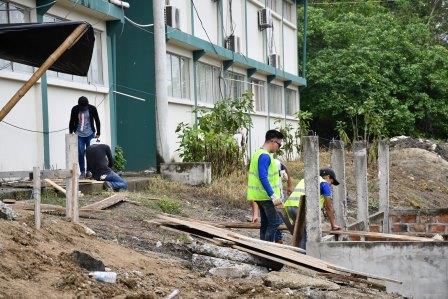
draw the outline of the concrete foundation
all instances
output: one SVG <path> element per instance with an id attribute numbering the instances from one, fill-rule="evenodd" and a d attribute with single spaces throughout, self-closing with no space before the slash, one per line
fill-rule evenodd
<path id="1" fill-rule="evenodd" d="M 402 284 L 387 282 L 386 284 L 388 292 L 395 292 L 401 295 L 412 298 L 448 298 L 448 243 L 444 242 L 329 242 L 319 244 L 319 257 L 334 264 L 350 269 L 402 281 Z"/>
<path id="2" fill-rule="evenodd" d="M 174 181 L 184 183 L 190 185 L 202 185 L 211 183 L 211 164 L 207 162 L 201 162 L 199 163 L 168 163 L 160 165 L 160 171 L 164 179 L 168 179 Z"/>

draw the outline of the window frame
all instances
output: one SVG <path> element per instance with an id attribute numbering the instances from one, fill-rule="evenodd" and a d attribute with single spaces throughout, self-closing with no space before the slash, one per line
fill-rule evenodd
<path id="1" fill-rule="evenodd" d="M 195 67 L 194 72 L 196 72 L 196 95 L 199 103 L 214 105 L 218 101 L 222 98 L 220 79 L 221 79 L 221 71 L 220 67 L 219 67 L 199 61 L 195 63 Z M 206 81 L 201 81 L 202 76 L 207 73 L 207 69 L 212 72 L 212 76 L 207 79 L 206 74 L 204 77 Z M 206 83 L 210 80 L 209 84 Z M 202 69 L 203 73 L 200 73 Z M 209 86 L 209 88 L 206 87 Z"/>
<path id="2" fill-rule="evenodd" d="M 251 78 L 250 81 L 250 89 L 252 93 L 253 97 L 253 103 L 254 111 L 257 112 L 262 113 L 266 113 L 267 111 L 267 105 L 265 93 L 266 89 L 266 82 L 261 80 Z"/>
<path id="3" fill-rule="evenodd" d="M 297 90 L 294 90 L 289 88 L 285 88 L 285 115 L 288 116 L 294 116 L 294 115 L 299 109 L 298 93 Z M 295 96 L 292 99 L 291 95 Z M 292 100 L 294 100 L 292 106 Z M 294 110 L 296 111 L 291 111 Z"/>
<path id="4" fill-rule="evenodd" d="M 283 115 L 284 113 L 284 107 L 283 90 L 284 88 L 282 86 L 271 83 L 269 83 L 268 86 L 268 101 L 269 113 L 272 114 Z M 274 96 L 280 96 L 280 100 L 278 101 L 274 101 Z M 278 93 L 277 95 L 274 95 L 273 92 Z M 277 108 L 281 108 L 279 112 Z"/>
<path id="5" fill-rule="evenodd" d="M 190 58 L 183 56 L 167 51 L 166 54 L 166 58 L 167 74 L 170 78 L 166 80 L 171 83 L 167 85 L 167 91 L 170 98 L 185 100 L 191 100 L 190 83 Z M 173 63 L 174 59 L 176 62 L 176 67 L 178 70 L 178 72 L 175 79 L 174 75 L 173 68 Z M 177 86 L 176 93 L 175 90 L 175 86 Z M 182 82 L 185 78 L 186 82 Z M 168 69 L 168 65 L 171 67 Z"/>

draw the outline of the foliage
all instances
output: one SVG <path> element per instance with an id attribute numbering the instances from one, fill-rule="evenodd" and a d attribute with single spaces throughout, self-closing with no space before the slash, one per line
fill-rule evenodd
<path id="1" fill-rule="evenodd" d="M 352 139 L 365 138 L 371 141 L 385 136 L 406 135 L 425 135 L 430 137 L 445 138 L 448 134 L 448 55 L 447 44 L 440 43 L 440 34 L 433 22 L 434 17 L 441 25 L 446 26 L 446 15 L 440 14 L 441 9 L 446 7 L 446 1 L 442 0 L 443 8 L 431 1 L 418 0 L 414 1 L 400 0 L 391 4 L 385 1 L 338 5 L 314 5 L 312 0 L 309 6 L 307 84 L 301 95 L 301 107 L 313 114 L 312 128 L 320 135 L 331 138 L 335 128 L 341 139 Z M 300 31 L 298 35 L 300 45 L 303 33 Z M 304 15 L 299 11 L 298 16 Z"/>
<path id="2" fill-rule="evenodd" d="M 121 146 L 116 145 L 118 146 L 115 146 L 115 150 L 114 161 L 113 170 L 117 172 L 122 171 L 125 169 L 126 164 L 126 160 L 124 156 L 124 152 Z"/>
<path id="3" fill-rule="evenodd" d="M 307 135 L 309 134 L 310 127 L 310 123 L 312 119 L 312 113 L 308 111 L 303 110 L 299 110 L 295 115 L 298 120 L 298 128 L 295 133 L 296 147 L 296 149 L 298 153 L 302 153 L 303 148 L 302 147 L 303 143 L 302 142 L 302 138 Z"/>
<path id="4" fill-rule="evenodd" d="M 180 203 L 174 200 L 167 197 L 164 197 L 157 202 L 158 207 L 160 208 L 162 212 L 169 214 L 172 214 L 177 215 L 181 213 L 182 209 L 182 207 Z"/>
<path id="5" fill-rule="evenodd" d="M 277 156 L 283 156 L 287 161 L 291 161 L 293 156 L 293 152 L 295 141 L 294 134 L 293 136 L 294 130 L 293 126 L 289 123 L 288 123 L 281 119 L 276 119 L 274 123 L 277 125 L 276 130 L 277 130 L 282 133 L 284 137 L 282 147 L 276 153 Z"/>
<path id="6" fill-rule="evenodd" d="M 196 125 L 192 125 L 183 123 L 178 124 L 176 131 L 179 137 L 180 141 L 179 149 L 180 155 L 184 162 L 211 162 L 213 175 L 217 177 L 229 174 L 236 170 L 244 168 L 244 164 L 246 149 L 247 131 L 251 127 L 252 123 L 250 112 L 253 108 L 252 103 L 252 96 L 250 92 L 245 92 L 240 99 L 229 99 L 218 101 L 212 110 L 202 109 L 195 110 L 199 115 L 198 121 Z M 241 144 L 238 144 L 234 134 L 241 134 Z"/>

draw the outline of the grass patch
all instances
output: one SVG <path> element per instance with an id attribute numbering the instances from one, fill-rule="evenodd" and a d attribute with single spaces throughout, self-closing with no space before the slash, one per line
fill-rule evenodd
<path id="1" fill-rule="evenodd" d="M 163 213 L 178 215 L 182 212 L 182 208 L 180 203 L 179 202 L 167 197 L 165 197 L 157 201 L 157 205 Z"/>

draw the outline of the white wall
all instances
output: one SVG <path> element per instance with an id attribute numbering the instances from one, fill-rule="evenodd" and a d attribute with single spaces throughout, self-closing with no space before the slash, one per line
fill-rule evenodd
<path id="1" fill-rule="evenodd" d="M 263 62 L 265 61 L 265 44 L 263 41 L 263 32 L 259 30 L 258 25 L 258 17 L 257 12 L 261 7 L 257 5 L 252 2 L 248 1 L 247 4 L 247 21 L 248 43 L 248 57 L 249 57 L 258 61 Z"/>
<path id="2" fill-rule="evenodd" d="M 284 24 L 284 40 L 285 44 L 284 57 L 284 62 L 283 64 L 285 71 L 298 76 L 298 52 L 297 37 L 297 33 L 295 29 Z"/>
<path id="3" fill-rule="evenodd" d="M 204 30 L 198 17 L 195 11 L 193 9 L 194 21 L 194 35 L 204 40 L 208 41 L 207 32 L 209 37 L 214 44 L 218 45 L 222 45 L 218 31 L 220 24 L 219 22 L 217 6 L 220 5 L 219 2 L 209 1 L 199 1 L 195 0 L 195 5 L 203 25 L 206 30 Z M 220 28 L 219 32 L 222 30 Z"/>
<path id="4" fill-rule="evenodd" d="M 88 97 L 91 104 L 98 105 L 98 110 L 101 123 L 101 129 L 102 141 L 110 143 L 110 111 L 108 94 L 109 90 L 106 36 L 106 23 L 93 16 L 86 15 L 78 11 L 76 6 L 63 7 L 55 5 L 47 13 L 70 20 L 85 20 L 92 24 L 95 29 L 102 32 L 102 52 L 103 80 L 104 84 L 97 86 L 68 81 L 59 78 L 47 77 L 49 131 L 66 129 L 60 132 L 49 133 L 50 166 L 56 168 L 65 168 L 65 135 L 68 131 L 68 126 L 71 107 L 76 105 L 79 97 L 84 96 Z M 10 127 L 4 123 L 0 123 L 0 136 L 5 141 L 0 148 L 0 171 L 9 170 L 32 170 L 33 166 L 43 166 L 44 154 L 43 133 L 33 133 Z M 41 90 L 39 82 L 27 93 L 5 119 L 5 121 L 24 128 L 37 131 L 43 131 L 41 95 Z M 31 73 L 24 74 L 3 69 L 0 73 L 0 89 L 3 95 L 0 99 L 0 105 L 3 106 L 9 99 L 31 75 Z M 16 1 L 28 7 L 36 7 L 35 1 Z M 31 20 L 36 22 L 36 15 L 32 12 Z"/>
<path id="5" fill-rule="evenodd" d="M 180 0 L 170 0 L 170 4 L 180 10 L 180 30 L 181 30 L 190 34 L 192 33 L 191 28 L 191 3 L 190 1 Z M 197 5 L 196 2 L 202 2 L 200 1 L 195 1 L 195 3 L 198 7 L 198 3 Z"/>

